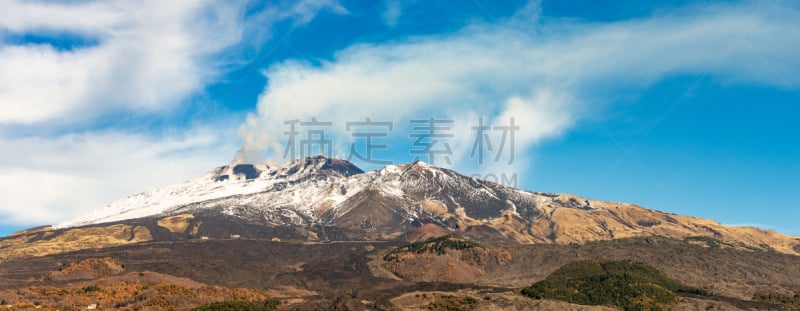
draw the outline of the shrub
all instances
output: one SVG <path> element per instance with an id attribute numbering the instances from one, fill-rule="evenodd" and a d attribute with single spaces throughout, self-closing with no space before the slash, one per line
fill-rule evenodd
<path id="1" fill-rule="evenodd" d="M 472 297 L 466 296 L 459 299 L 459 298 L 452 296 L 445 296 L 441 299 L 437 300 L 430 303 L 425 306 L 425 309 L 439 311 L 437 310 L 448 311 L 460 311 L 475 310 L 478 300 Z"/>
<path id="2" fill-rule="evenodd" d="M 445 254 L 447 249 L 460 250 L 482 247 L 478 243 L 462 238 L 457 237 L 451 234 L 442 237 L 430 238 L 424 241 L 416 242 L 397 248 L 384 256 L 384 260 L 388 261 L 397 259 L 398 255 L 404 253 L 412 253 L 421 254 L 427 252 L 434 252 L 440 255 Z"/>
<path id="3" fill-rule="evenodd" d="M 765 292 L 758 292 L 754 295 L 753 300 L 770 303 L 782 305 L 786 310 L 800 310 L 800 292 L 792 294 L 787 293 Z"/>
<path id="4" fill-rule="evenodd" d="M 274 299 L 269 299 L 265 302 L 261 303 L 246 301 L 235 301 L 217 302 L 206 304 L 191 310 L 195 311 L 225 311 L 229 310 L 254 311 L 269 311 L 276 310 L 281 301 Z"/>
<path id="5" fill-rule="evenodd" d="M 83 291 L 88 293 L 89 292 L 93 292 L 100 291 L 100 288 L 98 286 L 92 285 L 90 285 L 83 288 Z"/>
<path id="6" fill-rule="evenodd" d="M 522 289 L 521 294 L 537 299 L 556 299 L 578 304 L 591 305 L 604 305 L 620 307 L 626 310 L 653 309 L 661 309 L 678 302 L 676 292 L 683 292 L 703 295 L 707 295 L 706 291 L 684 285 L 667 277 L 656 269 L 646 264 L 632 261 L 604 261 L 590 260 L 573 262 L 565 265 L 555 271 L 544 280 Z"/>

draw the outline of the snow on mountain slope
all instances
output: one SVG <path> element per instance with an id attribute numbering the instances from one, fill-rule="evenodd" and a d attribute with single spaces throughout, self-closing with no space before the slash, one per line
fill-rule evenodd
<path id="1" fill-rule="evenodd" d="M 274 190 L 278 189 L 289 183 L 296 183 L 312 175 L 327 176 L 336 179 L 344 179 L 348 176 L 364 172 L 351 164 L 344 161 L 333 160 L 327 161 L 323 158 L 309 158 L 307 159 L 295 160 L 283 167 L 264 165 L 239 164 L 219 167 L 198 178 L 179 184 L 158 189 L 150 190 L 115 201 L 106 206 L 74 219 L 54 226 L 56 229 L 119 221 L 163 214 L 171 209 L 200 202 L 204 202 Z"/>
<path id="2" fill-rule="evenodd" d="M 219 167 L 196 179 L 180 184 L 144 192 L 113 202 L 107 206 L 75 219 L 59 224 L 54 228 L 65 228 L 112 222 L 145 217 L 211 210 L 234 216 L 279 224 L 331 223 L 339 216 L 346 214 L 354 205 L 349 199 L 365 190 L 389 197 L 407 218 L 413 218 L 426 211 L 418 201 L 435 202 L 443 206 L 454 206 L 449 212 L 454 212 L 459 207 L 467 206 L 466 215 L 477 219 L 498 217 L 509 204 L 515 206 L 515 213 L 522 209 L 526 215 L 536 214 L 534 208 L 537 195 L 464 176 L 449 170 L 433 167 L 421 162 L 398 166 L 390 165 L 380 170 L 365 173 L 347 161 L 314 157 L 291 162 L 283 167 L 243 164 Z M 357 204 L 370 204 L 362 200 Z"/>
<path id="3" fill-rule="evenodd" d="M 592 200 L 572 195 L 528 192 L 465 176 L 453 171 L 428 165 L 422 162 L 396 166 L 392 165 L 366 173 L 346 161 L 315 157 L 290 162 L 284 167 L 242 164 L 219 167 L 196 179 L 174 186 L 148 191 L 119 200 L 81 217 L 55 226 L 60 229 L 128 220 L 152 216 L 157 218 L 180 214 L 229 215 L 255 225 L 278 226 L 293 226 L 323 240 L 338 239 L 390 239 L 426 224 L 435 224 L 444 229 L 485 241 L 515 241 L 521 243 L 574 243 L 621 238 L 659 235 L 681 239 L 702 236 L 731 242 L 725 245 L 800 254 L 800 239 L 754 228 L 727 227 L 711 220 L 656 211 L 630 204 Z"/>

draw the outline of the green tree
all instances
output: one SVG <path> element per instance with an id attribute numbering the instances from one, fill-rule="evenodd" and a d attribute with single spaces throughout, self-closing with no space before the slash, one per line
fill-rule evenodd
<path id="1" fill-rule="evenodd" d="M 664 309 L 678 302 L 676 292 L 686 292 L 705 295 L 705 291 L 684 285 L 663 275 L 660 271 L 646 264 L 632 261 L 604 261 L 591 260 L 573 262 L 565 265 L 555 271 L 544 280 L 522 289 L 521 294 L 537 299 L 556 299 L 578 304 L 591 305 L 604 305 L 620 307 L 626 310 L 657 310 Z"/>
<path id="2" fill-rule="evenodd" d="M 269 311 L 276 310 L 281 301 L 269 298 L 266 302 L 260 303 L 245 301 L 230 301 L 209 303 L 192 309 L 194 311 L 242 311 Z"/>

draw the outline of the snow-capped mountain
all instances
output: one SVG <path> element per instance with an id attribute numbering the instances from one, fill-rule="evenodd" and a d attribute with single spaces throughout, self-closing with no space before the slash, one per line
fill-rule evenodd
<path id="1" fill-rule="evenodd" d="M 301 205 L 305 206 L 315 200 L 307 195 L 314 195 L 323 184 L 344 181 L 350 176 L 364 172 L 359 168 L 345 161 L 316 157 L 292 161 L 283 167 L 264 164 L 257 165 L 249 164 L 235 164 L 218 167 L 195 179 L 179 184 L 143 192 L 115 201 L 104 207 L 72 220 L 53 226 L 57 228 L 65 228 L 112 222 L 173 213 L 178 209 L 186 210 L 187 206 L 194 206 L 198 209 L 214 207 L 220 205 L 212 203 L 223 201 L 232 207 L 246 205 L 250 200 L 243 197 L 249 195 L 262 195 L 270 193 L 277 197 L 288 185 L 296 185 L 291 188 L 315 188 L 295 193 L 291 199 L 283 198 L 273 202 L 265 201 L 274 206 L 287 206 Z M 336 191 L 328 193 L 323 191 L 317 195 L 336 197 Z M 303 183 L 312 179 L 320 182 Z M 259 206 L 261 210 L 268 206 Z M 241 198 L 241 202 L 235 200 Z"/>
<path id="2" fill-rule="evenodd" d="M 365 173 L 361 169 L 346 161 L 321 157 L 313 157 L 293 161 L 282 167 L 263 165 L 240 164 L 219 167 L 198 178 L 176 185 L 144 192 L 115 201 L 107 206 L 75 219 L 59 224 L 55 228 L 65 228 L 105 223 L 137 218 L 203 211 L 215 211 L 256 221 L 263 220 L 278 224 L 331 223 L 364 201 L 364 196 L 372 194 L 391 198 L 397 202 L 395 213 L 406 214 L 410 220 L 427 211 L 416 201 L 425 200 L 453 206 L 457 209 L 466 206 L 475 206 L 465 213 L 475 218 L 493 218 L 498 216 L 507 208 L 521 205 L 525 215 L 534 214 L 535 200 L 543 198 L 536 194 L 503 187 L 499 185 L 463 176 L 449 170 L 433 167 L 419 161 L 412 164 L 396 166 L 391 165 L 379 170 Z"/>
<path id="3" fill-rule="evenodd" d="M 423 236 L 445 232 L 454 232 L 480 240 L 507 241 L 522 243 L 573 243 L 629 237 L 658 235 L 679 238 L 705 236 L 752 248 L 767 248 L 783 252 L 800 254 L 800 243 L 798 239 L 754 228 L 727 227 L 710 220 L 661 212 L 629 204 L 599 201 L 568 195 L 524 191 L 469 177 L 420 162 L 403 165 L 390 165 L 375 171 L 365 172 L 347 161 L 317 157 L 292 161 L 284 166 L 238 164 L 219 167 L 193 180 L 169 187 L 143 192 L 114 202 L 93 212 L 53 227 L 60 229 L 132 221 L 139 219 L 166 219 L 174 216 L 206 218 L 205 225 L 197 219 L 191 232 L 185 224 L 177 231 L 189 238 L 197 237 L 213 219 L 226 219 L 262 228 L 283 228 L 310 240 L 356 240 L 393 239 L 403 236 Z M 270 238 L 253 233 L 251 238 Z"/>

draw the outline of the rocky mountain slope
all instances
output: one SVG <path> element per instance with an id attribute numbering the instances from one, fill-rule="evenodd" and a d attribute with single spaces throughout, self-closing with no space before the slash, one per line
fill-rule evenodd
<path id="1" fill-rule="evenodd" d="M 720 246 L 756 250 L 775 251 L 790 254 L 800 254 L 800 238 L 785 236 L 775 232 L 747 227 L 728 227 L 711 220 L 656 211 L 631 204 L 592 200 L 572 195 L 524 191 L 461 175 L 456 172 L 418 162 L 365 172 L 347 161 L 314 157 L 293 161 L 283 167 L 242 164 L 219 167 L 194 180 L 177 185 L 145 192 L 127 197 L 79 218 L 57 225 L 54 229 L 71 229 L 112 223 L 130 225 L 132 220 L 149 218 L 159 220 L 158 225 L 186 238 L 200 238 L 214 230 L 203 230 L 202 218 L 233 218 L 250 225 L 272 228 L 293 228 L 291 234 L 266 233 L 278 238 L 298 238 L 310 241 L 360 240 L 389 240 L 424 234 L 426 230 L 453 232 L 481 241 L 564 244 L 656 235 L 680 239 L 702 237 L 710 237 L 723 242 Z M 230 230 L 222 233 L 256 238 L 272 238 L 272 236 L 251 236 L 250 232 Z M 131 240 L 148 239 L 143 227 L 138 227 L 139 232 Z M 205 221 L 207 226 L 216 221 Z M 9 242 L 0 242 L 0 248 Z"/>

